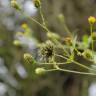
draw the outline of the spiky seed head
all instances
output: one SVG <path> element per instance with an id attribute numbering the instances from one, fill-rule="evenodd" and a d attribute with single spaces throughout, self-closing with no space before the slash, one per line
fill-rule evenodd
<path id="1" fill-rule="evenodd" d="M 54 44 L 49 40 L 47 41 L 46 42 L 46 43 L 41 44 L 40 51 L 40 55 L 45 58 L 49 58 L 53 56 L 54 52 Z"/>

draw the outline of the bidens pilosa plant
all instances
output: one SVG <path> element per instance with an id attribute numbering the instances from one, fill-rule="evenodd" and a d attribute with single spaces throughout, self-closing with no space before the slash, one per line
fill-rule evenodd
<path id="1" fill-rule="evenodd" d="M 38 43 L 36 47 L 37 47 L 38 51 L 39 60 L 35 60 L 34 56 L 33 56 L 29 53 L 24 53 L 24 60 L 25 60 L 27 64 L 32 64 L 41 65 L 44 67 L 38 67 L 35 69 L 35 73 L 39 75 L 45 74 L 46 72 L 55 71 L 61 71 L 73 73 L 78 74 L 92 75 L 96 75 L 96 70 L 90 66 L 87 66 L 87 64 L 83 64 L 77 61 L 75 57 L 78 56 L 83 57 L 83 59 L 85 59 L 89 61 L 93 64 L 96 64 L 96 51 L 94 49 L 94 44 L 96 41 L 96 31 L 95 33 L 93 29 L 95 22 L 96 24 L 96 18 L 92 16 L 91 15 L 88 19 L 88 21 L 90 28 L 90 35 L 85 35 L 83 36 L 81 41 L 78 41 L 77 38 L 79 36 L 72 35 L 74 34 L 70 31 L 65 22 L 65 18 L 63 14 L 59 14 L 58 19 L 60 22 L 64 23 L 64 28 L 69 36 L 65 37 L 64 38 L 53 32 L 48 28 L 46 23 L 45 20 L 44 16 L 42 12 L 42 5 L 40 0 L 33 0 L 34 5 L 40 13 L 42 22 L 39 22 L 35 19 L 31 17 L 26 15 L 22 10 L 22 9 L 16 0 L 11 0 L 11 6 L 24 15 L 33 22 L 40 26 L 40 27 L 44 29 L 44 33 L 45 32 L 48 39 L 48 40 L 42 43 Z M 77 70 L 72 70 L 61 68 L 60 64 L 61 65 L 69 64 L 67 65 L 71 66 L 69 65 L 73 63 L 78 66 L 87 70 L 86 72 L 76 71 Z M 17 32 L 16 35 L 22 35 L 26 36 L 26 32 L 29 32 L 30 30 L 30 29 L 26 23 L 24 24 L 21 25 L 21 26 L 25 31 L 24 33 L 20 32 Z M 14 40 L 14 42 L 13 42 L 15 46 L 22 46 L 21 42 L 18 40 Z M 51 65 L 51 69 L 50 67 L 49 69 L 43 66 L 44 65 Z M 63 62 L 60 62 L 61 61 Z"/>

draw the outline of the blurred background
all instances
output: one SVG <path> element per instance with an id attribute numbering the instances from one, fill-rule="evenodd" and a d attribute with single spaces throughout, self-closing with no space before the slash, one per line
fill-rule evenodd
<path id="1" fill-rule="evenodd" d="M 45 75 L 41 76 L 37 76 L 34 72 L 35 66 L 28 64 L 24 63 L 23 58 L 23 53 L 25 52 L 29 52 L 33 54 L 36 59 L 38 59 L 36 45 L 37 42 L 42 42 L 46 40 L 47 40 L 46 34 L 45 34 L 43 29 L 39 26 L 24 16 L 24 15 L 10 7 L 10 0 L 0 0 L 0 96 L 96 96 L 96 77 L 90 76 L 71 74 L 73 73 L 55 72 L 50 72 Z M 78 34 L 78 38 L 81 39 L 82 35 L 86 34 L 90 34 L 89 29 L 89 25 L 87 19 L 90 16 L 96 16 L 96 0 L 41 0 L 42 4 L 42 10 L 48 26 L 50 30 L 57 33 L 62 37 L 67 35 L 64 29 L 64 27 L 63 23 L 58 21 L 58 15 L 62 13 L 65 17 L 66 23 L 71 31 L 77 34 Z M 33 3 L 32 0 L 17 0 L 17 1 L 20 5 L 25 13 L 29 16 L 31 16 L 40 22 L 41 22 L 40 13 L 39 15 L 38 9 L 35 8 Z M 24 31 L 28 31 L 27 32 L 26 36 L 21 36 L 20 34 L 16 34 L 17 32 L 20 33 L 19 32 L 23 33 Z M 27 25 L 27 30 L 24 30 L 24 29 L 22 25 L 26 23 Z M 15 41 L 15 44 L 19 44 L 17 40 L 21 41 L 19 42 L 21 46 L 14 46 L 13 42 Z M 77 67 L 72 65 L 70 68 L 72 69 L 77 68 Z M 84 62 L 86 61 L 81 61 Z"/>

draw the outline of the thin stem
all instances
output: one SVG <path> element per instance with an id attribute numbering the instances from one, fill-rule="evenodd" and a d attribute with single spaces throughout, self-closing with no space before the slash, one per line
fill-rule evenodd
<path id="1" fill-rule="evenodd" d="M 63 14 L 64 17 L 63 22 L 63 26 L 65 30 L 68 34 L 69 35 L 72 37 L 72 34 L 67 25 L 65 20 L 65 16 Z"/>
<path id="2" fill-rule="evenodd" d="M 41 63 L 37 62 L 38 64 L 45 65 L 51 65 L 55 63 L 42 63 Z M 56 63 L 58 65 L 65 65 L 70 63 L 67 62 L 61 63 L 57 62 Z"/>
<path id="3" fill-rule="evenodd" d="M 67 50 L 65 50 L 63 45 L 59 42 L 57 41 L 59 40 L 54 39 L 54 43 L 55 41 L 56 45 L 59 45 L 55 47 L 58 48 L 56 47 L 63 49 L 64 53 L 69 56 L 69 52 L 68 54 Z"/>
<path id="4" fill-rule="evenodd" d="M 39 25 L 40 27 L 44 29 L 48 32 L 50 32 L 50 30 L 45 26 L 40 23 L 35 19 L 29 16 L 23 12 L 21 13 L 32 21 Z"/>
<path id="5" fill-rule="evenodd" d="M 72 60 L 72 62 L 78 65 L 83 68 L 94 71 L 96 72 L 96 70 L 95 70 L 84 65 L 76 61 Z M 68 58 L 61 55 L 56 54 L 54 55 L 62 58 L 68 60 Z"/>
<path id="6" fill-rule="evenodd" d="M 89 73 L 76 71 L 64 69 L 58 69 L 61 71 L 72 73 L 80 74 L 85 75 L 96 75 L 96 74 L 92 73 Z"/>
<path id="7" fill-rule="evenodd" d="M 46 26 L 46 25 L 43 13 L 42 12 L 42 8 L 41 10 L 42 7 L 40 5 L 40 13 L 42 21 L 44 26 Z"/>
<path id="8" fill-rule="evenodd" d="M 92 47 L 91 45 L 92 49 L 92 53 L 93 55 L 94 47 L 94 41 L 92 37 L 93 31 L 93 26 L 94 25 L 90 24 L 90 29 L 92 42 Z"/>
<path id="9" fill-rule="evenodd" d="M 57 69 L 59 68 L 55 60 L 54 56 L 52 57 L 53 67 Z"/>
<path id="10" fill-rule="evenodd" d="M 43 15 L 41 7 L 40 8 L 40 13 L 43 23 L 44 26 L 46 26 L 45 19 L 44 20 L 44 15 Z M 64 27 L 66 32 L 72 37 L 72 34 L 69 30 L 66 24 L 65 23 L 64 21 Z"/>
<path id="11" fill-rule="evenodd" d="M 81 51 L 80 53 L 76 47 L 74 48 L 78 55 L 79 53 L 81 56 Z"/>
<path id="12" fill-rule="evenodd" d="M 65 23 L 64 21 L 64 28 L 67 33 L 72 37 L 72 34 L 69 29 Z"/>
<path id="13" fill-rule="evenodd" d="M 52 69 L 46 70 L 46 72 L 55 71 L 61 71 L 65 72 L 78 74 L 85 75 L 90 75 L 95 76 L 96 74 L 92 73 L 88 73 L 84 72 L 76 71 L 64 69 L 58 68 L 60 69 Z"/>

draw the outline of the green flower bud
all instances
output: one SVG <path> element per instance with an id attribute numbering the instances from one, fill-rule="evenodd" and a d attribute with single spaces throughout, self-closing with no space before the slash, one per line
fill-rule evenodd
<path id="1" fill-rule="evenodd" d="M 19 40 L 14 40 L 13 43 L 15 46 L 20 46 L 21 44 Z"/>
<path id="2" fill-rule="evenodd" d="M 35 64 L 36 63 L 34 59 L 31 54 L 27 53 L 25 53 L 24 56 L 24 60 L 29 64 Z"/>
<path id="3" fill-rule="evenodd" d="M 41 4 L 40 0 L 33 0 L 35 7 L 38 8 L 42 5 Z"/>
<path id="4" fill-rule="evenodd" d="M 58 39 L 56 40 L 60 39 L 60 36 L 58 34 L 50 32 L 48 32 L 47 35 L 48 38 L 53 39 Z"/>
<path id="5" fill-rule="evenodd" d="M 64 22 L 65 18 L 63 14 L 59 14 L 58 17 L 58 18 L 60 22 Z"/>
<path id="6" fill-rule="evenodd" d="M 17 10 L 21 10 L 21 9 L 16 0 L 11 0 L 11 6 Z"/>
<path id="7" fill-rule="evenodd" d="M 96 32 L 93 32 L 92 35 L 92 39 L 95 40 L 96 40 Z"/>
<path id="8" fill-rule="evenodd" d="M 46 70 L 43 68 L 37 68 L 35 71 L 35 72 L 37 75 L 41 75 L 44 74 Z"/>

